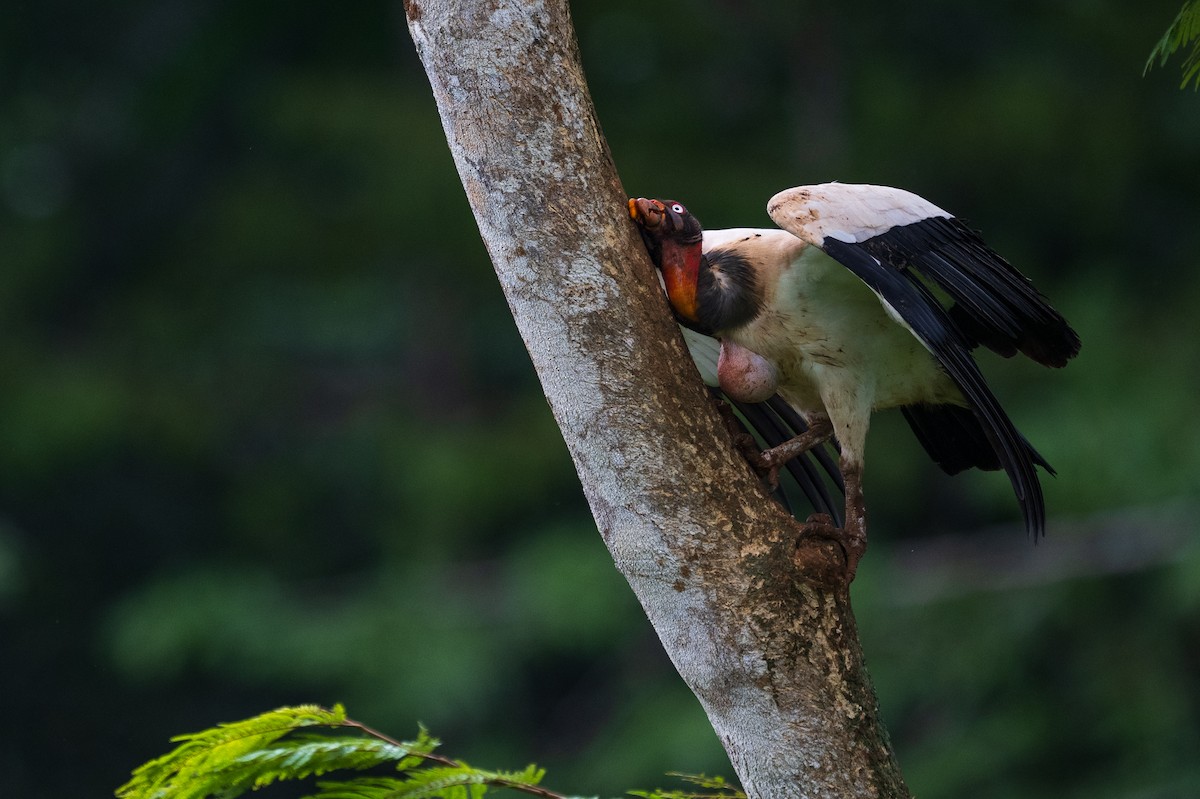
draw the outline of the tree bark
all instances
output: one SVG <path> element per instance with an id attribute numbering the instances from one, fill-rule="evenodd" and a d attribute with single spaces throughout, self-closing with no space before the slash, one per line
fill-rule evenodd
<path id="1" fill-rule="evenodd" d="M 486 247 L 570 452 L 603 539 L 641 603 L 679 673 L 701 701 L 749 797 L 907 797 L 863 660 L 847 591 L 830 577 L 844 567 L 834 546 L 804 542 L 798 525 L 770 498 L 734 448 L 688 357 L 643 246 L 626 212 L 625 196 L 594 114 L 581 66 L 566 0 L 407 0 L 408 27 L 429 77 L 449 144 Z"/>

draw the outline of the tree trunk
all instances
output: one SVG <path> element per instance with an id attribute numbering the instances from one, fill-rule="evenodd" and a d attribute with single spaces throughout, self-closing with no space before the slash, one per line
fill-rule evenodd
<path id="1" fill-rule="evenodd" d="M 688 357 L 643 246 L 626 212 L 626 199 L 594 114 L 581 66 L 566 0 L 407 0 L 409 30 L 430 79 L 451 151 L 503 290 L 566 441 L 603 539 L 640 601 L 678 671 L 701 701 L 749 797 L 908 797 L 878 713 L 845 587 L 827 577 L 843 568 L 836 547 L 802 542 L 798 524 L 770 499 L 733 446 Z"/>

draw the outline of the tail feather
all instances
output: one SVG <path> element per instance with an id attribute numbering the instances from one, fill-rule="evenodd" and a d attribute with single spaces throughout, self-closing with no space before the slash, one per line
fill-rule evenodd
<path id="1" fill-rule="evenodd" d="M 902 413 L 916 436 L 930 457 L 948 474 L 953 475 L 970 468 L 992 471 L 1001 469 L 1003 465 L 978 416 L 968 408 L 952 405 L 934 405 L 923 404 L 902 407 Z M 1053 475 L 1055 471 L 1040 453 L 1018 432 L 1019 439 L 1031 461 Z"/>

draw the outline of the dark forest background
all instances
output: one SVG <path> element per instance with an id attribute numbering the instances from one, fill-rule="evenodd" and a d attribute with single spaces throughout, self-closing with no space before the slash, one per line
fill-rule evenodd
<path id="1" fill-rule="evenodd" d="M 103 797 L 174 735 L 288 703 L 345 701 L 353 716 L 402 738 L 425 722 L 455 755 L 486 767 L 548 766 L 553 788 L 600 796 L 663 783 L 666 770 L 732 774 L 722 750 L 603 548 L 474 226 L 397 2 L 10 2 L 0 34 L 0 796 Z M 1049 537 L 1032 547 L 1003 475 L 940 476 L 896 414 L 877 417 L 868 460 L 873 543 L 854 588 L 862 635 L 885 715 L 915 795 L 936 798 L 1200 796 L 1200 552 L 1193 530 L 1200 490 L 1200 269 L 1200 94 L 1178 90 L 1178 63 L 1141 77 L 1144 59 L 1178 10 L 1173 2 L 688 2 L 578 1 L 573 10 L 597 109 L 628 192 L 681 199 L 710 227 L 766 225 L 765 200 L 782 187 L 833 180 L 901 185 L 966 218 L 1046 292 L 1083 335 L 1082 356 L 1061 373 L 988 358 L 984 368 L 1017 423 L 1060 472 L 1047 482 Z"/>

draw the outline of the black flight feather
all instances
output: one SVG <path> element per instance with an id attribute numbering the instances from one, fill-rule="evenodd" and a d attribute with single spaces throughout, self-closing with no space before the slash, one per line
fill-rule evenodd
<path id="1" fill-rule="evenodd" d="M 936 405 L 920 404 L 901 408 L 903 415 L 917 438 L 931 458 L 948 474 L 952 475 L 973 467 L 985 470 L 994 470 L 1002 468 L 995 451 L 979 423 L 978 419 L 970 409 L 951 405 Z"/>
<path id="2" fill-rule="evenodd" d="M 829 514 L 839 525 L 841 516 L 840 502 L 835 502 L 829 490 L 828 484 L 810 458 L 818 449 L 790 460 L 784 465 L 808 501 L 814 512 Z M 769 403 L 743 403 L 728 398 L 762 439 L 767 448 L 775 447 L 807 431 L 807 425 L 799 419 L 800 426 L 796 427 L 780 418 L 776 407 Z M 789 511 L 793 512 L 783 492 L 781 488 L 775 493 Z M 831 475 L 840 488 L 840 473 L 835 466 Z M 828 470 L 829 462 L 820 463 Z"/>
<path id="3" fill-rule="evenodd" d="M 1023 511 L 1026 527 L 1036 538 L 1044 534 L 1045 518 L 1044 499 L 1035 466 L 1039 459 L 1000 406 L 970 355 L 972 341 L 958 327 L 920 278 L 908 271 L 896 269 L 893 261 L 886 267 L 864 246 L 827 237 L 822 248 L 860 278 L 898 314 L 934 356 L 962 393 L 968 405 L 979 420 L 980 427 L 992 446 L 999 464 L 1007 474 Z"/>
<path id="4" fill-rule="evenodd" d="M 766 402 L 791 431 L 795 431 L 793 437 L 807 431 L 808 426 L 799 413 L 776 393 Z M 828 476 L 843 494 L 845 490 L 843 477 L 839 465 L 824 446 L 814 447 L 809 452 L 820 464 Z M 840 446 L 835 438 L 831 438 L 827 443 L 835 453 L 840 454 Z"/>
<path id="5" fill-rule="evenodd" d="M 863 249 L 881 262 L 901 270 L 915 270 L 947 293 L 956 303 L 950 314 L 962 332 L 970 338 L 1007 357 L 1018 351 L 1047 366 L 1062 366 L 1079 351 L 1081 341 L 1059 312 L 1053 309 L 1027 278 L 985 244 L 978 233 L 956 218 L 931 217 L 906 225 L 900 225 L 860 243 Z"/>
<path id="6" fill-rule="evenodd" d="M 744 323 L 760 313 L 761 293 L 754 271 L 745 258 L 735 252 L 719 252 L 703 255 L 697 289 L 699 324 L 678 318 L 680 325 L 710 336 L 715 330 Z M 840 503 L 833 501 L 826 482 L 812 463 L 814 458 L 836 488 L 844 494 L 844 485 L 839 468 L 822 446 L 789 461 L 785 466 L 815 512 L 828 513 L 840 526 L 842 514 Z M 776 394 L 765 403 L 742 403 L 732 399 L 715 387 L 710 387 L 715 394 L 723 397 L 736 407 L 746 421 L 769 447 L 774 447 L 808 430 L 802 418 Z M 660 270 L 662 263 L 661 240 L 639 225 L 638 229 L 652 261 Z M 786 496 L 780 491 L 778 496 L 791 513 Z"/>

